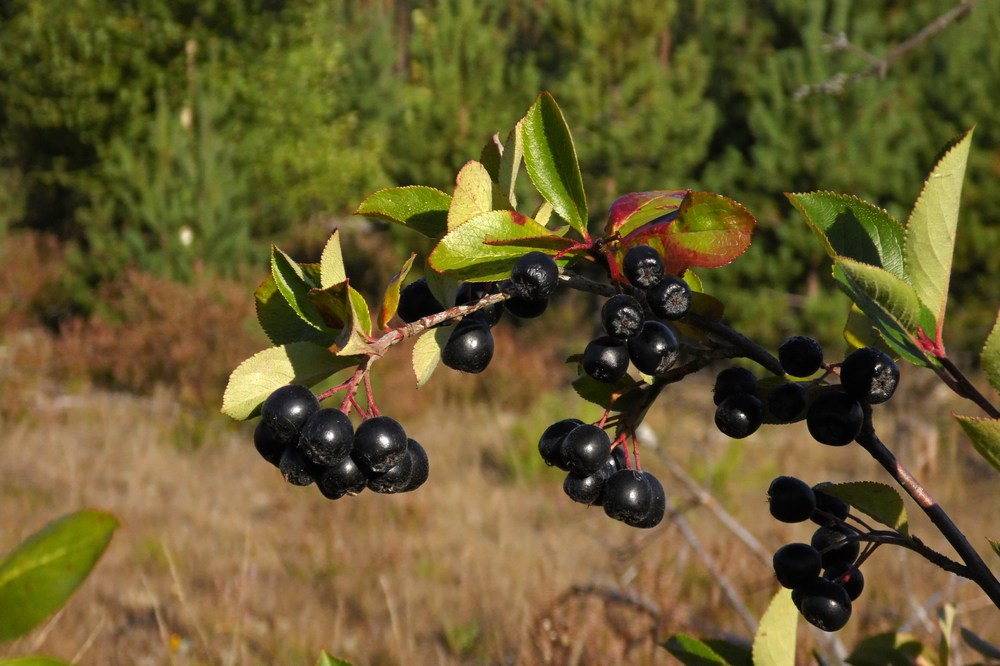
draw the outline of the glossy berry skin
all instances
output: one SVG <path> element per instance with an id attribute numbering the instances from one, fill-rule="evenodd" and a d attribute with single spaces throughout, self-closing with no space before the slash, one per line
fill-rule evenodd
<path id="1" fill-rule="evenodd" d="M 661 522 L 665 513 L 666 503 L 666 498 L 665 491 L 659 479 L 652 474 L 644 471 L 639 473 L 644 475 L 650 487 L 651 493 L 651 497 L 648 510 L 645 516 L 641 519 L 633 523 L 625 523 L 634 527 L 646 529 L 653 528 Z"/>
<path id="2" fill-rule="evenodd" d="M 648 245 L 639 245 L 629 249 L 622 262 L 622 272 L 632 285 L 640 289 L 649 289 L 658 283 L 664 276 L 664 265 L 661 257 L 657 251 Z"/>
<path id="3" fill-rule="evenodd" d="M 860 348 L 846 357 L 840 368 L 841 386 L 847 394 L 860 401 L 876 404 L 889 400 L 897 388 L 900 374 L 899 367 L 888 354 L 874 348 Z"/>
<path id="4" fill-rule="evenodd" d="M 411 323 L 425 317 L 441 312 L 445 310 L 443 306 L 432 293 L 425 278 L 421 278 L 401 288 L 396 315 L 406 323 Z"/>
<path id="5" fill-rule="evenodd" d="M 821 346 L 815 339 L 805 336 L 793 336 L 788 338 L 779 346 L 778 357 L 783 369 L 787 375 L 794 377 L 809 377 L 819 370 L 823 361 L 823 350 Z"/>
<path id="6" fill-rule="evenodd" d="M 589 342 L 584 351 L 582 363 L 583 368 L 587 375 L 602 383 L 614 384 L 623 378 L 627 373 L 629 366 L 629 358 L 627 346 L 624 342 L 608 335 L 602 335 Z"/>
<path id="7" fill-rule="evenodd" d="M 455 300 L 456 306 L 479 302 L 484 296 L 500 293 L 500 288 L 497 282 L 478 283 L 474 282 L 467 282 L 460 285 Z M 501 321 L 504 310 L 503 302 L 499 302 L 476 311 L 482 316 L 486 325 L 491 328 Z"/>
<path id="8" fill-rule="evenodd" d="M 277 467 L 281 457 L 287 445 L 280 441 L 276 437 L 262 420 L 256 427 L 254 433 L 254 445 L 259 454 L 268 462 Z"/>
<path id="9" fill-rule="evenodd" d="M 864 577 L 860 569 L 855 565 L 844 563 L 839 563 L 823 571 L 823 577 L 842 586 L 847 593 L 851 601 L 856 600 L 862 594 L 864 587 Z"/>
<path id="10" fill-rule="evenodd" d="M 565 494 L 571 499 L 576 502 L 589 505 L 602 505 L 604 488 L 606 481 L 615 470 L 611 466 L 606 464 L 590 475 L 580 475 L 570 472 L 564 480 L 563 487 Z"/>
<path id="11" fill-rule="evenodd" d="M 527 300 L 516 296 L 512 296 L 504 301 L 504 309 L 520 319 L 529 319 L 536 318 L 542 315 L 547 308 L 549 303 L 548 299 L 533 301 Z"/>
<path id="12" fill-rule="evenodd" d="M 834 390 L 824 393 L 815 399 L 808 409 L 806 420 L 808 430 L 812 437 L 821 443 L 832 446 L 843 446 L 853 442 L 860 432 L 863 422 L 863 411 L 858 401 L 841 391 Z"/>
<path id="13" fill-rule="evenodd" d="M 301 431 L 298 446 L 305 456 L 312 462 L 318 465 L 327 466 L 331 465 L 348 455 L 353 445 L 354 428 L 350 420 L 344 413 L 337 409 L 324 408 L 315 412 L 304 425 Z"/>
<path id="14" fill-rule="evenodd" d="M 420 443 L 412 439 L 408 439 L 407 454 L 411 462 L 411 473 L 409 482 L 404 486 L 400 492 L 409 492 L 418 488 L 424 484 L 428 478 L 429 474 L 429 461 L 427 453 Z"/>
<path id="15" fill-rule="evenodd" d="M 667 275 L 646 292 L 646 301 L 652 311 L 657 317 L 667 320 L 675 320 L 680 319 L 686 315 L 690 309 L 692 298 L 692 291 L 687 282 L 677 276 Z"/>
<path id="16" fill-rule="evenodd" d="M 307 486 L 313 483 L 315 475 L 319 474 L 320 468 L 306 458 L 304 454 L 296 447 L 287 447 L 282 455 L 278 466 L 281 473 L 287 482 L 297 486 Z"/>
<path id="17" fill-rule="evenodd" d="M 561 443 L 561 456 L 570 472 L 579 476 L 587 476 L 596 472 L 607 463 L 611 456 L 611 441 L 606 431 L 598 426 L 590 424 L 584 424 L 578 426 L 566 434 Z"/>
<path id="18" fill-rule="evenodd" d="M 832 485 L 825 482 L 813 485 L 813 491 L 816 503 L 816 508 L 810 517 L 811 521 L 821 526 L 836 524 L 845 520 L 850 513 L 850 506 L 846 501 L 822 491 L 824 486 Z"/>
<path id="19" fill-rule="evenodd" d="M 408 453 L 404 452 L 404 454 L 395 465 L 383 472 L 368 475 L 367 487 L 376 493 L 385 494 L 395 494 L 401 492 L 409 484 L 412 473 L 412 459 Z"/>
<path id="20" fill-rule="evenodd" d="M 856 533 L 849 528 L 839 525 L 821 526 L 814 532 L 810 544 L 820 552 L 823 568 L 831 568 L 839 564 L 852 564 L 857 558 L 860 553 L 860 543 L 856 538 Z"/>
<path id="21" fill-rule="evenodd" d="M 653 527 L 661 521 L 665 510 L 665 494 L 659 481 L 647 472 L 626 469 L 613 473 L 605 483 L 603 508 L 608 516 L 634 527 L 648 528 Z"/>
<path id="22" fill-rule="evenodd" d="M 820 575 L 821 565 L 821 558 L 817 550 L 807 543 L 790 543 L 778 549 L 773 556 L 772 563 L 777 580 L 783 587 L 791 589 L 801 588 L 812 582 Z"/>
<path id="23" fill-rule="evenodd" d="M 721 404 L 725 399 L 734 394 L 741 393 L 754 394 L 758 387 L 758 380 L 748 369 L 734 366 L 723 370 L 716 376 L 713 399 L 716 406 Z"/>
<path id="24" fill-rule="evenodd" d="M 803 481 L 797 478 L 789 476 L 780 476 L 772 480 L 767 492 L 770 513 L 773 517 L 782 522 L 789 523 L 797 523 L 807 521 L 812 515 L 816 506 L 816 499 L 813 489 Z"/>
<path id="25" fill-rule="evenodd" d="M 309 389 L 303 386 L 294 384 L 281 387 L 273 392 L 264 402 L 261 409 L 262 420 L 278 440 L 288 445 L 292 445 L 297 442 L 301 428 L 312 414 L 319 409 L 319 402 Z"/>
<path id="26" fill-rule="evenodd" d="M 356 495 L 366 489 L 368 480 L 364 473 L 349 454 L 331 466 L 323 468 L 315 477 L 317 485 L 323 495 L 329 499 L 338 499 L 346 495 Z"/>
<path id="27" fill-rule="evenodd" d="M 552 257 L 540 251 L 533 251 L 524 255 L 517 260 L 512 271 L 510 279 L 514 295 L 529 301 L 540 301 L 547 300 L 553 293 L 557 284 L 559 273 L 558 267 Z"/>
<path id="28" fill-rule="evenodd" d="M 666 372 L 673 366 L 679 356 L 679 346 L 676 337 L 669 327 L 660 322 L 653 320 L 645 322 L 640 333 L 628 340 L 627 345 L 631 362 L 639 371 L 649 375 L 658 375 Z"/>
<path id="29" fill-rule="evenodd" d="M 378 416 L 363 421 L 356 430 L 352 456 L 359 466 L 367 473 L 383 473 L 395 466 L 406 453 L 407 437 L 403 428 L 398 422 L 388 416 Z"/>
<path id="30" fill-rule="evenodd" d="M 566 462 L 562 457 L 562 441 L 567 434 L 578 426 L 584 424 L 580 419 L 571 418 L 556 422 L 547 427 L 540 437 L 538 446 L 540 455 L 547 465 L 556 467 L 568 472 Z"/>
<path id="31" fill-rule="evenodd" d="M 730 396 L 717 406 L 715 414 L 715 424 L 723 434 L 735 439 L 741 439 L 747 437 L 757 431 L 763 422 L 763 406 L 760 400 L 754 395 L 745 393 L 738 393 Z"/>
<path id="32" fill-rule="evenodd" d="M 807 397 L 806 392 L 802 385 L 794 382 L 786 382 L 773 389 L 767 398 L 767 411 L 780 422 L 789 423 L 796 420 L 802 416 L 807 405 Z"/>
<path id="33" fill-rule="evenodd" d="M 450 335 L 441 353 L 441 360 L 447 367 L 464 372 L 476 374 L 481 372 L 487 368 L 494 354 L 494 339 L 485 318 L 472 316 L 464 319 L 457 325 Z"/>
<path id="34" fill-rule="evenodd" d="M 631 338 L 639 334 L 642 329 L 645 320 L 642 305 L 634 298 L 626 294 L 618 294 L 608 299 L 602 307 L 601 316 L 604 328 L 608 335 L 623 340 Z"/>
<path id="35" fill-rule="evenodd" d="M 801 589 L 797 604 L 801 614 L 811 624 L 822 630 L 829 632 L 837 631 L 845 626 L 850 618 L 852 610 L 851 601 L 848 594 L 842 586 L 822 578 L 818 578 L 811 583 Z"/>

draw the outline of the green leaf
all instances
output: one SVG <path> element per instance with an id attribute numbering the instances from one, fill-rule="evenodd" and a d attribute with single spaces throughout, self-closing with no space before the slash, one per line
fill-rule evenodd
<path id="1" fill-rule="evenodd" d="M 461 281 L 440 273 L 434 270 L 430 266 L 429 261 L 425 261 L 425 265 L 424 276 L 428 284 L 429 289 L 440 304 L 449 304 L 454 303 L 461 283 Z"/>
<path id="2" fill-rule="evenodd" d="M 941 346 L 941 331 L 944 321 L 958 219 L 961 193 L 973 130 L 969 130 L 958 139 L 937 163 L 927 179 L 907 222 L 904 252 L 907 275 L 919 299 L 932 315 L 936 323 L 935 340 Z"/>
<path id="3" fill-rule="evenodd" d="M 342 255 L 339 234 L 339 227 L 333 231 L 322 252 L 320 263 L 320 274 L 319 287 L 324 288 L 345 281 L 347 277 Z"/>
<path id="4" fill-rule="evenodd" d="M 451 197 L 446 193 L 431 187 L 421 186 L 404 186 L 384 189 L 374 193 L 364 200 L 354 213 L 401 224 L 433 239 L 439 239 L 447 230 L 447 216 Z"/>
<path id="5" fill-rule="evenodd" d="M 938 651 L 938 663 L 945 665 L 950 664 L 950 655 L 953 651 L 951 640 L 953 633 L 956 609 L 951 603 L 947 603 L 938 611 L 938 624 L 940 635 Z"/>
<path id="6" fill-rule="evenodd" d="M 898 354 L 884 342 L 871 320 L 856 304 L 852 302 L 843 332 L 843 336 L 850 351 L 864 347 L 876 347 L 889 354 L 898 358 Z"/>
<path id="7" fill-rule="evenodd" d="M 994 390 L 1000 393 L 1000 310 L 998 310 L 993 326 L 984 344 L 980 357 L 981 366 L 983 371 Z"/>
<path id="8" fill-rule="evenodd" d="M 925 313 L 912 288 L 905 282 L 883 269 L 841 257 L 835 260 L 833 274 L 840 287 L 868 317 L 890 347 L 903 358 L 916 365 L 931 367 L 936 363 L 918 342 L 917 334 Z"/>
<path id="9" fill-rule="evenodd" d="M 481 150 L 479 161 L 485 167 L 491 178 L 495 182 L 499 182 L 500 175 L 500 165 L 502 157 L 503 147 L 500 141 L 498 132 L 495 132 L 490 138 Z"/>
<path id="10" fill-rule="evenodd" d="M 525 165 L 530 178 L 541 196 L 552 205 L 556 213 L 585 238 L 589 237 L 587 229 L 588 217 L 587 204 L 579 165 L 571 134 L 560 109 L 549 93 L 541 93 L 522 121 L 522 137 Z"/>
<path id="11" fill-rule="evenodd" d="M 921 656 L 930 656 L 924 646 L 911 635 L 894 632 L 888 632 L 865 638 L 857 643 L 855 648 L 845 661 L 853 666 L 913 666 Z"/>
<path id="12" fill-rule="evenodd" d="M 523 143 L 523 120 L 518 122 L 509 134 L 504 144 L 499 167 L 499 177 L 498 182 L 501 192 L 505 193 L 511 209 L 516 209 L 517 205 L 516 188 L 516 182 L 524 156 Z"/>
<path id="13" fill-rule="evenodd" d="M 707 638 L 702 641 L 720 656 L 731 666 L 753 666 L 752 653 L 752 645 L 748 642 L 744 644 L 738 644 L 728 640 L 718 639 L 709 639 Z"/>
<path id="14" fill-rule="evenodd" d="M 987 539 L 994 553 L 1000 556 L 1000 541 L 990 540 L 992 539 Z"/>
<path id="15" fill-rule="evenodd" d="M 71 666 L 69 663 L 55 658 L 44 656 L 25 656 L 6 659 L 0 659 L 0 666 Z"/>
<path id="16" fill-rule="evenodd" d="M 601 407 L 615 411 L 622 411 L 631 406 L 626 398 L 616 399 L 612 405 L 612 400 L 626 391 L 635 387 L 640 383 L 628 375 L 614 384 L 608 384 L 599 382 L 586 374 L 581 374 L 571 382 L 573 388 L 580 397 Z M 571 356 L 571 361 L 576 361 Z"/>
<path id="17" fill-rule="evenodd" d="M 525 248 L 538 249 L 554 254 L 561 247 L 572 245 L 572 240 L 559 237 L 530 218 L 514 211 L 492 211 L 475 217 L 447 233 L 428 257 L 428 261 L 433 269 L 457 279 L 484 281 L 497 280 L 507 277 L 517 259 L 527 253 Z"/>
<path id="18" fill-rule="evenodd" d="M 418 389 L 425 385 L 439 365 L 442 350 L 450 335 L 452 329 L 438 327 L 425 332 L 419 336 L 413 348 L 412 355 L 412 365 Z"/>
<path id="19" fill-rule="evenodd" d="M 350 662 L 330 656 L 324 649 L 321 654 L 316 666 L 353 666 Z"/>
<path id="20" fill-rule="evenodd" d="M 446 228 L 450 231 L 476 216 L 494 209 L 494 184 L 492 178 L 483 164 L 476 161 L 469 161 L 462 167 L 456 178 L 456 185 L 448 211 Z"/>
<path id="21" fill-rule="evenodd" d="M 337 356 L 325 347 L 309 342 L 298 342 L 269 348 L 258 353 L 243 362 L 231 373 L 223 399 L 221 412 L 237 420 L 244 420 L 256 415 L 261 403 L 276 389 L 290 383 L 311 386 L 340 370 L 357 365 L 360 361 L 360 357 Z"/>
<path id="22" fill-rule="evenodd" d="M 963 627 L 959 630 L 963 640 L 969 647 L 990 660 L 1000 660 L 1000 648 L 987 641 L 968 629 Z"/>
<path id="23" fill-rule="evenodd" d="M 791 599 L 791 590 L 782 588 L 775 595 L 761 619 L 753 644 L 753 663 L 771 666 L 794 666 L 795 662 L 796 632 L 799 613 Z"/>
<path id="24" fill-rule="evenodd" d="M 334 343 L 337 331 L 321 330 L 301 318 L 279 291 L 273 275 L 269 275 L 260 285 L 254 293 L 257 317 L 261 327 L 273 345 L 279 345 L 302 341 L 310 341 L 326 346 Z"/>
<path id="25" fill-rule="evenodd" d="M 390 280 L 386 288 L 383 298 L 378 321 L 379 329 L 385 329 L 388 323 L 396 313 L 399 302 L 401 285 L 408 273 L 417 254 L 412 252 L 411 255 L 401 268 Z"/>
<path id="26" fill-rule="evenodd" d="M 623 195 L 614 201 L 610 207 L 608 219 L 605 225 L 605 235 L 610 236 L 617 234 L 624 236 L 641 226 L 669 215 L 674 217 L 678 214 L 681 203 L 690 190 L 680 190 L 676 191 L 660 191 L 636 192 Z"/>
<path id="27" fill-rule="evenodd" d="M 95 510 L 84 510 L 60 517 L 26 539 L 0 562 L 0 642 L 13 640 L 26 634 L 63 606 L 81 584 L 105 551 L 115 530 L 120 526 L 118 519 L 108 513 Z"/>
<path id="28" fill-rule="evenodd" d="M 820 238 L 831 258 L 844 257 L 860 262 L 885 269 L 900 279 L 906 279 L 903 257 L 904 230 L 900 222 L 884 210 L 854 196 L 827 192 L 786 193 L 786 196 L 805 218 L 808 224 Z"/>
<path id="29" fill-rule="evenodd" d="M 619 265 L 629 249 L 637 245 L 649 245 L 661 253 L 667 272 L 678 275 L 691 267 L 716 268 L 727 264 L 745 252 L 749 246 L 756 220 L 741 204 L 723 196 L 708 192 L 689 192 L 682 202 L 676 216 L 669 214 L 637 228 L 621 240 L 615 248 Z"/>
<path id="30" fill-rule="evenodd" d="M 698 639 L 684 634 L 674 634 L 662 646 L 685 666 L 729 666 L 729 663 L 705 643 Z"/>
<path id="31" fill-rule="evenodd" d="M 1000 472 L 1000 419 L 994 419 L 954 415 L 979 454 L 996 469 Z"/>
<path id="32" fill-rule="evenodd" d="M 850 482 L 827 484 L 823 484 L 823 492 L 840 498 L 855 508 L 881 523 L 897 531 L 904 536 L 908 536 L 908 519 L 902 499 L 895 489 L 885 484 L 871 481 Z"/>
<path id="33" fill-rule="evenodd" d="M 309 297 L 310 290 L 317 288 L 318 284 L 306 270 L 277 247 L 272 244 L 271 268 L 273 277 L 279 291 L 296 314 L 305 322 L 318 330 L 322 330 L 325 326 L 323 319 Z"/>

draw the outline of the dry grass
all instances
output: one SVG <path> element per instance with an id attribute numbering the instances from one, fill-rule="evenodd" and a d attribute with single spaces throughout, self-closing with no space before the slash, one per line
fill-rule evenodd
<path id="1" fill-rule="evenodd" d="M 251 428 L 183 407 L 164 392 L 145 397 L 99 391 L 66 391 L 35 380 L 17 385 L 17 413 L 0 410 L 0 552 L 8 549 L 54 516 L 89 505 L 116 512 L 124 524 L 92 576 L 63 612 L 22 642 L 0 648 L 0 654 L 48 653 L 85 664 L 312 664 L 322 648 L 358 664 L 671 664 L 655 643 L 673 632 L 749 634 L 674 523 L 641 534 L 564 498 L 558 473 L 539 464 L 533 441 L 549 421 L 568 416 L 594 417 L 593 411 L 563 389 L 549 359 L 513 350 L 514 340 L 505 337 L 496 366 L 482 379 L 443 374 L 421 393 L 413 394 L 406 370 L 377 366 L 383 413 L 397 415 L 431 455 L 431 479 L 422 490 L 403 496 L 362 495 L 329 503 L 313 488 L 291 488 L 251 448 Z M 808 539 L 809 528 L 777 524 L 768 517 L 762 491 L 774 474 L 796 474 L 810 481 L 885 477 L 857 450 L 833 450 L 810 442 L 800 427 L 770 428 L 745 442 L 730 442 L 712 429 L 708 383 L 694 379 L 665 397 L 649 418 L 662 446 L 771 550 L 788 541 Z M 936 640 L 924 617 L 945 599 L 960 604 L 960 620 L 998 641 L 997 616 L 976 590 L 918 560 L 886 549 L 865 566 L 870 588 L 855 606 L 857 615 L 839 638 L 850 647 L 857 635 L 906 623 L 917 635 Z M 995 492 L 996 482 L 966 455 L 953 425 L 898 418 L 886 409 L 884 427 L 900 436 L 911 457 L 928 454 L 921 470 L 942 501 L 968 528 L 974 542 L 1000 534 L 994 512 L 982 511 L 982 494 Z M 660 476 L 719 568 L 758 616 L 776 587 L 768 567 L 690 499 L 649 445 L 642 461 Z M 896 407 L 930 404 L 944 418 L 952 401 L 922 386 L 911 371 Z M 0 377 L 23 376 L 34 348 L 7 344 Z M 924 520 L 914 515 L 915 532 L 942 549 Z M 813 645 L 823 637 L 802 628 L 801 640 Z M 548 389 L 526 397 L 525 385 Z"/>

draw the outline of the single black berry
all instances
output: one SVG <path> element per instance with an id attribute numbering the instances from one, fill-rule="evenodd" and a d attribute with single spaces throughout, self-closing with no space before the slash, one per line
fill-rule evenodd
<path id="1" fill-rule="evenodd" d="M 666 497 L 664 488 L 658 478 L 649 472 L 643 471 L 639 473 L 645 476 L 650 487 L 651 493 L 651 497 L 648 510 L 645 516 L 641 519 L 633 523 L 625 522 L 634 527 L 647 529 L 652 528 L 659 524 L 664 517 L 666 505 Z"/>
<path id="2" fill-rule="evenodd" d="M 763 406 L 761 402 L 755 395 L 744 393 L 737 393 L 730 396 L 717 406 L 715 414 L 715 424 L 723 434 L 736 439 L 745 438 L 757 431 L 763 422 Z"/>
<path id="3" fill-rule="evenodd" d="M 253 436 L 255 448 L 264 459 L 273 465 L 278 466 L 281 457 L 287 445 L 279 440 L 265 423 L 261 420 L 256 427 Z"/>
<path id="4" fill-rule="evenodd" d="M 590 424 L 581 424 L 566 434 L 561 443 L 561 456 L 570 472 L 579 476 L 587 476 L 594 473 L 608 462 L 611 456 L 611 441 L 606 431 L 598 426 Z"/>
<path id="5" fill-rule="evenodd" d="M 640 289 L 649 289 L 658 283 L 664 275 L 664 265 L 661 257 L 655 249 L 647 245 L 640 245 L 630 248 L 623 259 L 622 269 L 625 276 L 632 285 Z"/>
<path id="6" fill-rule="evenodd" d="M 849 596 L 842 586 L 822 578 L 817 578 L 813 582 L 802 588 L 797 605 L 801 613 L 806 620 L 818 628 L 828 632 L 836 631 L 844 627 L 850 619 L 852 608 Z"/>
<path id="7" fill-rule="evenodd" d="M 540 301 L 547 300 L 554 291 L 557 284 L 559 273 L 558 267 L 552 257 L 540 251 L 532 251 L 522 256 L 516 261 L 510 277 L 515 296 L 531 301 Z"/>
<path id="8" fill-rule="evenodd" d="M 779 360 L 785 373 L 793 377 L 807 377 L 812 375 L 820 369 L 823 361 L 823 350 L 821 346 L 815 339 L 805 336 L 798 335 L 787 338 L 779 347 L 778 352 Z"/>
<path id="9" fill-rule="evenodd" d="M 606 481 L 615 470 L 611 466 L 606 464 L 590 475 L 580 475 L 570 472 L 566 477 L 563 484 L 564 493 L 574 501 L 589 505 L 602 504 L 604 488 Z"/>
<path id="10" fill-rule="evenodd" d="M 294 384 L 284 386 L 274 391 L 264 402 L 261 409 L 262 422 L 266 424 L 278 440 L 286 444 L 291 445 L 297 442 L 301 428 L 312 414 L 319 409 L 319 402 L 309 389 L 303 386 Z"/>
<path id="11" fill-rule="evenodd" d="M 803 481 L 795 477 L 787 476 L 780 476 L 772 480 L 767 492 L 770 514 L 780 522 L 793 523 L 804 522 L 810 518 L 816 508 L 816 498 L 812 488 Z"/>
<path id="12" fill-rule="evenodd" d="M 646 300 L 653 313 L 658 317 L 668 320 L 676 320 L 685 316 L 690 309 L 692 298 L 692 292 L 690 287 L 684 279 L 671 275 L 667 275 L 646 292 Z"/>
<path id="13" fill-rule="evenodd" d="M 644 321 L 644 315 L 642 307 L 638 300 L 626 294 L 618 294 L 608 299 L 602 308 L 601 315 L 604 328 L 607 334 L 619 339 L 628 339 L 639 334 L 643 327 Z"/>
<path id="14" fill-rule="evenodd" d="M 844 521 L 850 513 L 850 505 L 842 499 L 823 491 L 823 487 L 831 485 L 828 481 L 813 486 L 813 490 L 817 507 L 809 519 L 819 525 L 832 525 Z"/>
<path id="15" fill-rule="evenodd" d="M 353 445 L 354 428 L 349 418 L 338 409 L 324 408 L 313 413 L 301 430 L 298 446 L 307 458 L 317 465 L 328 466 L 347 456 Z"/>
<path id="16" fill-rule="evenodd" d="M 540 455 L 547 465 L 556 467 L 568 472 L 566 462 L 562 457 L 562 445 L 563 439 L 567 434 L 578 426 L 583 424 L 582 420 L 571 418 L 556 422 L 547 427 L 540 437 L 538 445 Z"/>
<path id="17" fill-rule="evenodd" d="M 408 324 L 426 317 L 446 310 L 433 294 L 425 278 L 421 278 L 412 282 L 401 289 L 397 309 L 397 316 Z"/>
<path id="18" fill-rule="evenodd" d="M 441 360 L 447 367 L 467 373 L 479 373 L 486 369 L 493 356 L 494 350 L 494 338 L 484 317 L 477 317 L 473 315 L 462 320 L 451 333 L 441 353 Z"/>
<path id="19" fill-rule="evenodd" d="M 854 562 L 860 553 L 860 543 L 857 539 L 857 533 L 843 525 L 820 526 L 814 533 L 811 539 L 811 545 L 820 552 L 823 568 L 831 568 L 838 564 L 845 563 L 850 564 Z"/>
<path id="20" fill-rule="evenodd" d="M 409 482 L 404 486 L 400 492 L 408 492 L 416 489 L 425 483 L 429 475 L 429 460 L 426 451 L 418 441 L 412 439 L 408 439 L 407 450 L 407 454 L 411 462 L 411 474 Z"/>
<path id="21" fill-rule="evenodd" d="M 512 296 L 504 301 L 504 306 L 506 310 L 516 317 L 523 319 L 529 319 L 541 316 L 547 308 L 549 303 L 548 299 L 533 301 L 528 300 L 516 296 Z"/>
<path id="22" fill-rule="evenodd" d="M 797 420 L 803 413 L 807 405 L 807 395 L 803 386 L 795 382 L 785 382 L 773 389 L 767 397 L 767 409 L 776 420 L 787 423 Z"/>
<path id="23" fill-rule="evenodd" d="M 777 579 L 782 586 L 791 589 L 801 588 L 812 582 L 820 575 L 821 565 L 821 558 L 819 552 L 809 544 L 801 543 L 790 543 L 778 549 L 773 556 L 772 564 Z"/>
<path id="24" fill-rule="evenodd" d="M 622 379 L 627 373 L 629 365 L 629 358 L 627 346 L 624 342 L 609 335 L 602 335 L 589 342 L 584 351 L 582 364 L 585 372 L 591 377 L 600 382 L 613 384 Z"/>
<path id="25" fill-rule="evenodd" d="M 325 467 L 315 476 L 316 483 L 322 494 L 329 499 L 338 499 L 346 495 L 357 495 L 367 487 L 367 477 L 349 454 L 331 466 Z"/>
<path id="26" fill-rule="evenodd" d="M 412 458 L 405 451 L 396 464 L 385 471 L 380 473 L 373 473 L 368 476 L 367 487 L 377 493 L 384 494 L 395 494 L 401 492 L 409 484 L 412 473 Z"/>
<path id="27" fill-rule="evenodd" d="M 890 399 L 898 385 L 900 373 L 898 366 L 888 354 L 875 348 L 860 348 L 846 357 L 840 368 L 840 381 L 844 391 L 853 398 L 873 404 L 881 403 Z"/>
<path id="28" fill-rule="evenodd" d="M 296 447 L 288 446 L 283 453 L 278 464 L 280 472 L 287 482 L 299 486 L 307 486 L 314 482 L 314 476 L 320 472 L 321 468 L 313 463 Z"/>
<path id="29" fill-rule="evenodd" d="M 748 369 L 740 367 L 730 367 L 719 372 L 715 379 L 713 400 L 717 406 L 730 396 L 737 393 L 745 393 L 752 394 L 756 392 L 758 385 L 758 380 Z"/>
<path id="30" fill-rule="evenodd" d="M 849 598 L 853 601 L 857 599 L 861 594 L 864 588 L 864 577 L 860 569 L 855 565 L 841 562 L 835 564 L 824 571 L 823 577 L 842 586 L 848 594 Z"/>
<path id="31" fill-rule="evenodd" d="M 652 320 L 645 322 L 640 333 L 628 340 L 627 344 L 630 359 L 638 370 L 648 375 L 658 375 L 664 373 L 673 366 L 679 356 L 679 347 L 677 339 L 671 329 L 659 321 Z"/>
<path id="32" fill-rule="evenodd" d="M 395 466 L 406 453 L 407 439 L 405 431 L 397 421 L 387 416 L 378 416 L 363 421 L 356 430 L 352 456 L 365 472 L 382 473 Z"/>
<path id="33" fill-rule="evenodd" d="M 466 282 L 459 286 L 455 301 L 456 306 L 479 302 L 485 296 L 500 293 L 500 288 L 497 282 Z M 503 303 L 499 302 L 476 311 L 483 316 L 486 324 L 492 328 L 501 320 L 504 309 Z"/>
<path id="34" fill-rule="evenodd" d="M 857 400 L 838 389 L 824 393 L 815 399 L 808 409 L 806 418 L 807 428 L 812 437 L 821 443 L 833 446 L 843 446 L 852 442 L 860 433 L 863 422 L 863 410 Z"/>
<path id="35" fill-rule="evenodd" d="M 653 492 L 646 475 L 638 471 L 625 469 L 611 475 L 605 483 L 603 508 L 606 514 L 612 518 L 630 524 L 643 520 L 649 512 L 652 505 Z"/>

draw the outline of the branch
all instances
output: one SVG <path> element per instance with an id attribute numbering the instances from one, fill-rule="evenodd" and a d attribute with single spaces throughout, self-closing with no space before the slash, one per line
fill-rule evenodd
<path id="1" fill-rule="evenodd" d="M 975 403 L 993 418 L 1000 418 L 1000 409 L 991 404 L 990 402 L 969 380 L 954 363 L 950 358 L 944 356 L 938 358 L 952 379 L 954 379 L 954 383 L 945 382 L 960 396 L 970 400 Z"/>

